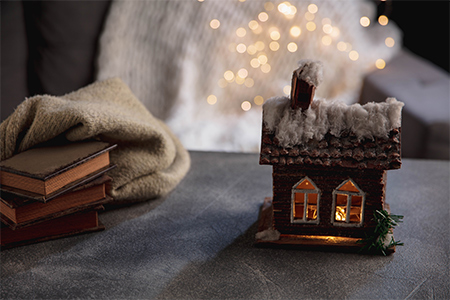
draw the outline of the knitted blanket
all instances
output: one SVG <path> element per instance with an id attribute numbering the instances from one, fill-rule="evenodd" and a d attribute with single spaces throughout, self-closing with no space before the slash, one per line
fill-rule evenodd
<path id="1" fill-rule="evenodd" d="M 118 147 L 110 153 L 111 162 L 118 166 L 109 173 L 113 178 L 112 195 L 117 202 L 132 202 L 145 200 L 163 195 L 170 191 L 177 185 L 187 172 L 190 166 L 190 156 L 179 141 L 162 121 L 154 117 L 133 94 L 125 83 L 118 78 L 114 78 L 94 83 L 77 91 L 60 97 L 41 95 L 29 98 L 19 105 L 13 114 L 0 125 L 1 160 L 7 159 L 16 153 L 23 151 L 33 146 L 52 139 L 63 134 L 69 141 L 77 141 L 91 138 L 95 138 L 108 142 L 117 143 Z"/>

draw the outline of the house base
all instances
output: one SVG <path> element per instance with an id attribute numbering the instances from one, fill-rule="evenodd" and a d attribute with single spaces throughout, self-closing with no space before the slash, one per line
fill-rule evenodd
<path id="1" fill-rule="evenodd" d="M 333 236 L 307 235 L 281 234 L 273 228 L 273 212 L 272 197 L 266 197 L 261 208 L 258 225 L 258 230 L 255 243 L 257 246 L 266 247 L 295 248 L 314 250 L 330 251 L 349 252 L 356 252 L 360 251 L 364 244 L 358 242 L 362 239 L 356 238 Z M 386 254 L 391 254 L 395 252 L 395 246 L 385 250 Z"/>

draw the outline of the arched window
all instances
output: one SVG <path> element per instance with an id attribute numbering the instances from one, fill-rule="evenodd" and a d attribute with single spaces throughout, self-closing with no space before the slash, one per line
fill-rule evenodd
<path id="1" fill-rule="evenodd" d="M 291 223 L 308 223 L 319 224 L 319 212 L 320 192 L 316 186 L 310 178 L 306 177 L 293 186 L 292 190 L 291 213 Z"/>
<path id="2" fill-rule="evenodd" d="M 333 225 L 340 226 L 346 226 L 355 227 L 362 226 L 364 213 L 364 209 L 365 195 L 352 179 L 348 179 L 336 188 L 333 192 L 333 204 L 332 213 L 333 211 L 332 221 Z"/>

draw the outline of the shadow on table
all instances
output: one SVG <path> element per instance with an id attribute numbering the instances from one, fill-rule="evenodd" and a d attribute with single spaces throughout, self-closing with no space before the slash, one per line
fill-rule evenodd
<path id="1" fill-rule="evenodd" d="M 380 269 L 391 263 L 393 257 L 385 257 L 333 252 L 307 251 L 295 249 L 284 249 L 262 248 L 254 246 L 254 238 L 257 228 L 256 222 L 245 233 L 207 262 L 193 262 L 186 266 L 156 298 L 161 299 L 209 299 L 218 298 L 249 299 L 338 298 L 346 298 L 367 282 Z"/>

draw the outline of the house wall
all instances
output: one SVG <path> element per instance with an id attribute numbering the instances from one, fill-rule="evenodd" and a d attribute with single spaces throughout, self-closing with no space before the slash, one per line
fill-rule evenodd
<path id="1" fill-rule="evenodd" d="M 386 171 L 366 169 L 362 170 L 356 169 L 316 167 L 294 166 L 281 166 L 273 165 L 273 207 L 274 213 L 273 224 L 274 228 L 283 234 L 299 234 L 312 235 L 310 234 L 354 237 L 364 237 L 364 233 L 367 229 L 375 227 L 376 223 L 372 220 L 374 211 L 383 209 L 385 195 Z M 344 181 L 351 178 L 365 194 L 364 221 L 362 227 L 337 227 L 332 224 L 332 209 L 333 191 Z M 320 191 L 319 220 L 319 224 L 305 224 L 291 223 L 291 192 L 293 186 L 306 176 L 308 176 L 315 184 Z"/>

